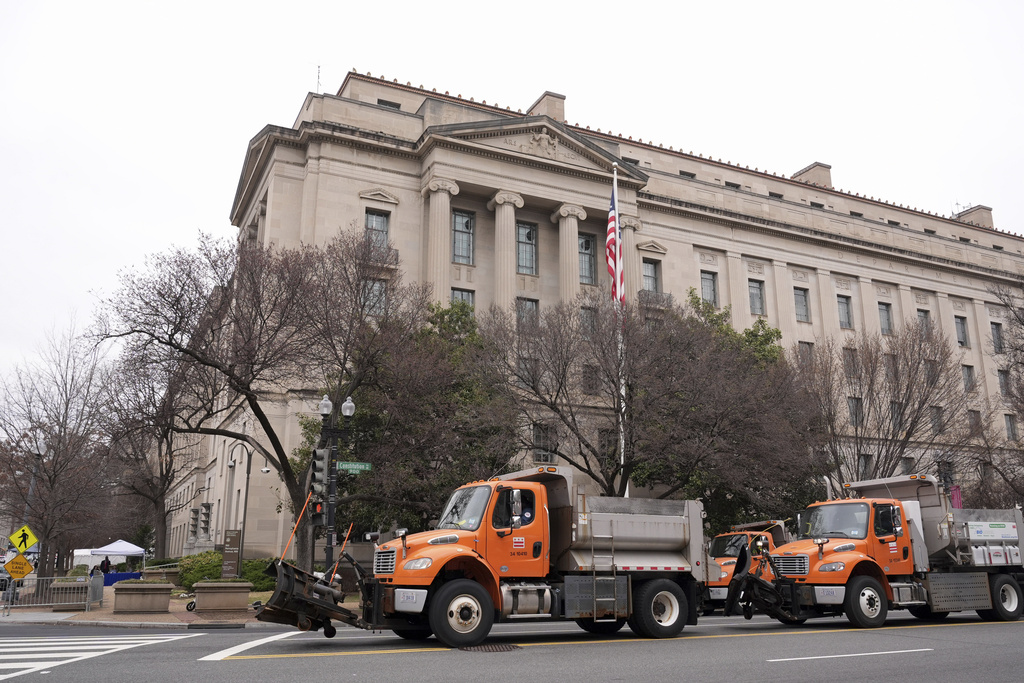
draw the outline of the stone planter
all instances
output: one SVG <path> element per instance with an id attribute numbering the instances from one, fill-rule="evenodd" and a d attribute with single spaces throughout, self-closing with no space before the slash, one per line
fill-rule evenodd
<path id="1" fill-rule="evenodd" d="M 169 612 L 170 595 L 174 587 L 171 583 L 135 583 L 119 582 L 114 585 L 114 613 L 165 613 Z"/>
<path id="2" fill-rule="evenodd" d="M 50 589 L 50 600 L 53 604 L 52 611 L 81 611 L 85 609 L 88 598 L 89 584 L 87 577 L 81 577 L 81 580 L 63 579 L 53 582 Z"/>
<path id="3" fill-rule="evenodd" d="M 177 567 L 164 569 L 146 569 L 142 570 L 143 579 L 148 580 L 159 580 L 168 582 L 175 586 L 181 585 L 178 582 L 179 570 Z"/>
<path id="4" fill-rule="evenodd" d="M 245 610 L 249 607 L 249 593 L 253 586 L 248 582 L 214 582 L 197 582 L 193 587 L 195 594 L 195 611 L 200 612 L 232 611 Z"/>

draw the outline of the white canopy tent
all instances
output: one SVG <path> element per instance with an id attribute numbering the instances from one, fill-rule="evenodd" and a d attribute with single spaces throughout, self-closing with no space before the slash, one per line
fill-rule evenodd
<path id="1" fill-rule="evenodd" d="M 145 550 L 124 540 L 118 540 L 105 546 L 91 550 L 91 555 L 118 556 L 143 556 L 143 567 L 145 567 Z"/>

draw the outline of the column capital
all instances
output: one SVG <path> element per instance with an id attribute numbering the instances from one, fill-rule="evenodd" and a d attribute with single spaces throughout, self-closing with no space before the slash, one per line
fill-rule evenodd
<path id="1" fill-rule="evenodd" d="M 638 232 L 642 230 L 643 225 L 641 220 L 637 216 L 627 215 L 619 216 L 620 226 L 624 229 L 630 229 Z"/>
<path id="2" fill-rule="evenodd" d="M 445 192 L 453 196 L 459 194 L 460 189 L 455 181 L 448 179 L 432 176 L 426 183 L 421 191 L 421 195 L 425 196 L 429 193 L 438 192 Z"/>
<path id="3" fill-rule="evenodd" d="M 520 195 L 511 191 L 499 190 L 491 198 L 486 205 L 489 211 L 494 211 L 496 206 L 506 204 L 510 204 L 517 208 L 522 208 L 524 205 L 524 201 Z"/>
<path id="4" fill-rule="evenodd" d="M 551 216 L 550 220 L 554 223 L 560 222 L 560 219 L 572 216 L 580 220 L 586 220 L 587 215 L 584 209 L 580 206 L 569 204 L 562 204 Z"/>

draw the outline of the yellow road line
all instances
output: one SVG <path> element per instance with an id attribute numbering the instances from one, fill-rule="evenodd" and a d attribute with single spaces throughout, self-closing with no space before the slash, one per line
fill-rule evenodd
<path id="1" fill-rule="evenodd" d="M 865 635 L 881 631 L 932 628 L 952 628 L 1003 624 L 1024 626 L 1024 621 L 1010 622 L 982 622 L 925 624 L 890 626 L 866 629 L 852 627 L 817 630 L 794 628 L 792 630 L 756 633 L 739 633 L 696 635 L 682 635 L 671 638 L 660 639 L 644 638 L 626 638 L 597 640 L 591 639 L 580 639 L 568 641 L 554 641 L 519 643 L 512 643 L 523 648 L 545 646 L 587 645 L 604 644 L 623 644 L 639 642 L 667 642 L 692 640 L 807 635 L 842 633 L 861 633 Z M 407 654 L 437 652 L 450 652 L 453 648 L 441 647 L 423 648 L 380 649 L 339 652 L 299 653 L 260 655 L 241 655 L 225 657 L 221 661 L 283 658 L 336 657 L 362 655 Z"/>

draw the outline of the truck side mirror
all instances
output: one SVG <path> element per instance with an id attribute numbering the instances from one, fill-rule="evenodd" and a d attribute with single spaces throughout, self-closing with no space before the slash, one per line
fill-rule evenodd
<path id="1" fill-rule="evenodd" d="M 522 524 L 521 518 L 522 512 L 522 505 L 521 490 L 517 489 L 513 489 L 510 493 L 511 528 L 516 529 L 520 528 Z"/>

